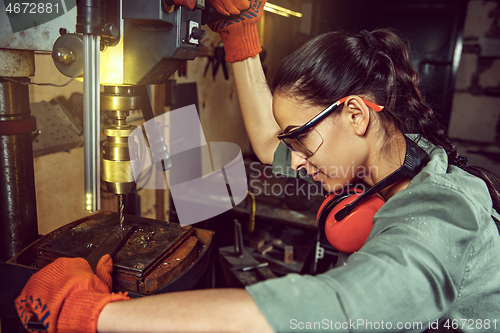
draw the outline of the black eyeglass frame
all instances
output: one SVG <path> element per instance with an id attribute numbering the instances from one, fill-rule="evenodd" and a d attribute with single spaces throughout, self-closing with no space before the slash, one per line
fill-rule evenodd
<path id="1" fill-rule="evenodd" d="M 286 139 L 294 139 L 312 128 L 318 123 L 329 115 L 341 105 L 343 104 L 348 97 L 344 97 L 335 102 L 326 108 L 321 112 L 303 125 L 287 133 L 278 133 L 277 138 L 285 144 L 291 151 L 298 151 L 285 142 Z M 368 101 L 360 97 L 366 105 L 375 111 L 380 112 L 384 107 Z M 314 155 L 321 145 L 317 148 L 315 152 L 312 152 L 299 141 L 298 143 L 305 149 L 309 152 L 306 155 L 308 159 Z"/>
<path id="2" fill-rule="evenodd" d="M 293 139 L 308 130 L 334 111 L 338 107 L 343 104 L 348 97 L 344 97 L 335 102 L 326 108 L 321 112 L 303 125 L 287 133 L 282 133 L 278 134 L 277 138 L 281 140 L 286 138 Z M 365 104 L 377 112 L 380 112 L 384 107 L 368 101 L 363 98 L 361 98 Z"/>
<path id="3" fill-rule="evenodd" d="M 307 131 L 329 115 L 343 103 L 347 97 L 345 97 L 335 102 L 326 108 L 321 112 L 303 125 L 289 132 L 285 133 L 280 133 L 276 136 L 279 140 L 288 139 L 294 139 L 298 136 Z"/>

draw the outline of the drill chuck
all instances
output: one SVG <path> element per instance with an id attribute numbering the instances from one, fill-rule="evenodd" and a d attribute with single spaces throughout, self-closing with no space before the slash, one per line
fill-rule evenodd
<path id="1" fill-rule="evenodd" d="M 109 86 L 105 88 L 103 93 L 101 93 L 101 109 L 110 110 L 114 119 L 114 124 L 105 126 L 103 132 L 107 137 L 103 147 L 103 153 L 102 178 L 109 192 L 119 195 L 131 193 L 135 190 L 136 185 L 133 173 L 131 161 L 137 158 L 137 145 L 132 145 L 128 142 L 128 138 L 136 126 L 125 123 L 130 109 L 139 109 L 139 97 L 134 94 L 132 87 Z"/>
<path id="2" fill-rule="evenodd" d="M 128 137 L 135 128 L 133 125 L 128 125 L 123 128 L 119 128 L 115 125 L 105 126 L 103 133 L 108 137 L 103 145 L 103 172 L 102 176 L 107 188 L 111 193 L 118 194 L 127 194 L 134 190 L 136 185 L 132 171 L 131 158 L 134 159 L 136 156 L 130 156 L 130 151 L 137 155 L 137 146 L 130 148 L 128 141 Z"/>

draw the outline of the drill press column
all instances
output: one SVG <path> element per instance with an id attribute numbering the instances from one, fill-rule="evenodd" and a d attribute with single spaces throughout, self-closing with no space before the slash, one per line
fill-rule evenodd
<path id="1" fill-rule="evenodd" d="M 35 191 L 32 145 L 32 133 L 36 128 L 36 123 L 34 117 L 30 116 L 28 86 L 20 83 L 14 83 L 0 77 L 0 261 L 9 259 L 36 239 L 38 234 Z M 29 82 L 29 78 L 16 78 L 20 81 Z"/>

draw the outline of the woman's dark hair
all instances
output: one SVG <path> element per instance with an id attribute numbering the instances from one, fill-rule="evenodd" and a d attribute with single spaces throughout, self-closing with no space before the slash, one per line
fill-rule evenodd
<path id="1" fill-rule="evenodd" d="M 363 31 L 359 33 L 345 32 L 330 32 L 316 37 L 305 44 L 301 48 L 285 58 L 277 68 L 268 84 L 272 93 L 277 93 L 316 105 L 325 107 L 348 95 L 364 95 L 370 97 L 377 104 L 386 106 L 380 114 L 382 119 L 394 123 L 401 132 L 416 134 L 445 149 L 450 164 L 455 165 L 484 180 L 490 192 L 494 208 L 500 212 L 500 181 L 495 175 L 482 168 L 466 166 L 466 159 L 461 156 L 448 137 L 445 130 L 439 123 L 430 107 L 425 103 L 419 88 L 420 79 L 410 62 L 406 45 L 396 33 L 386 29 L 379 29 L 372 32 Z"/>

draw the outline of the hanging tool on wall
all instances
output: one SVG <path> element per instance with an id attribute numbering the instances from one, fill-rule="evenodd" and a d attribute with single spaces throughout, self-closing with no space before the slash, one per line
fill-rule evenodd
<path id="1" fill-rule="evenodd" d="M 206 66 L 204 70 L 204 77 L 205 77 L 211 64 L 212 64 L 212 75 L 214 81 L 220 66 L 222 68 L 225 80 L 229 80 L 229 76 L 226 64 L 225 57 L 225 52 L 223 47 L 222 44 L 221 44 L 214 48 L 214 55 L 212 56 L 208 56 L 208 61 Z"/>

